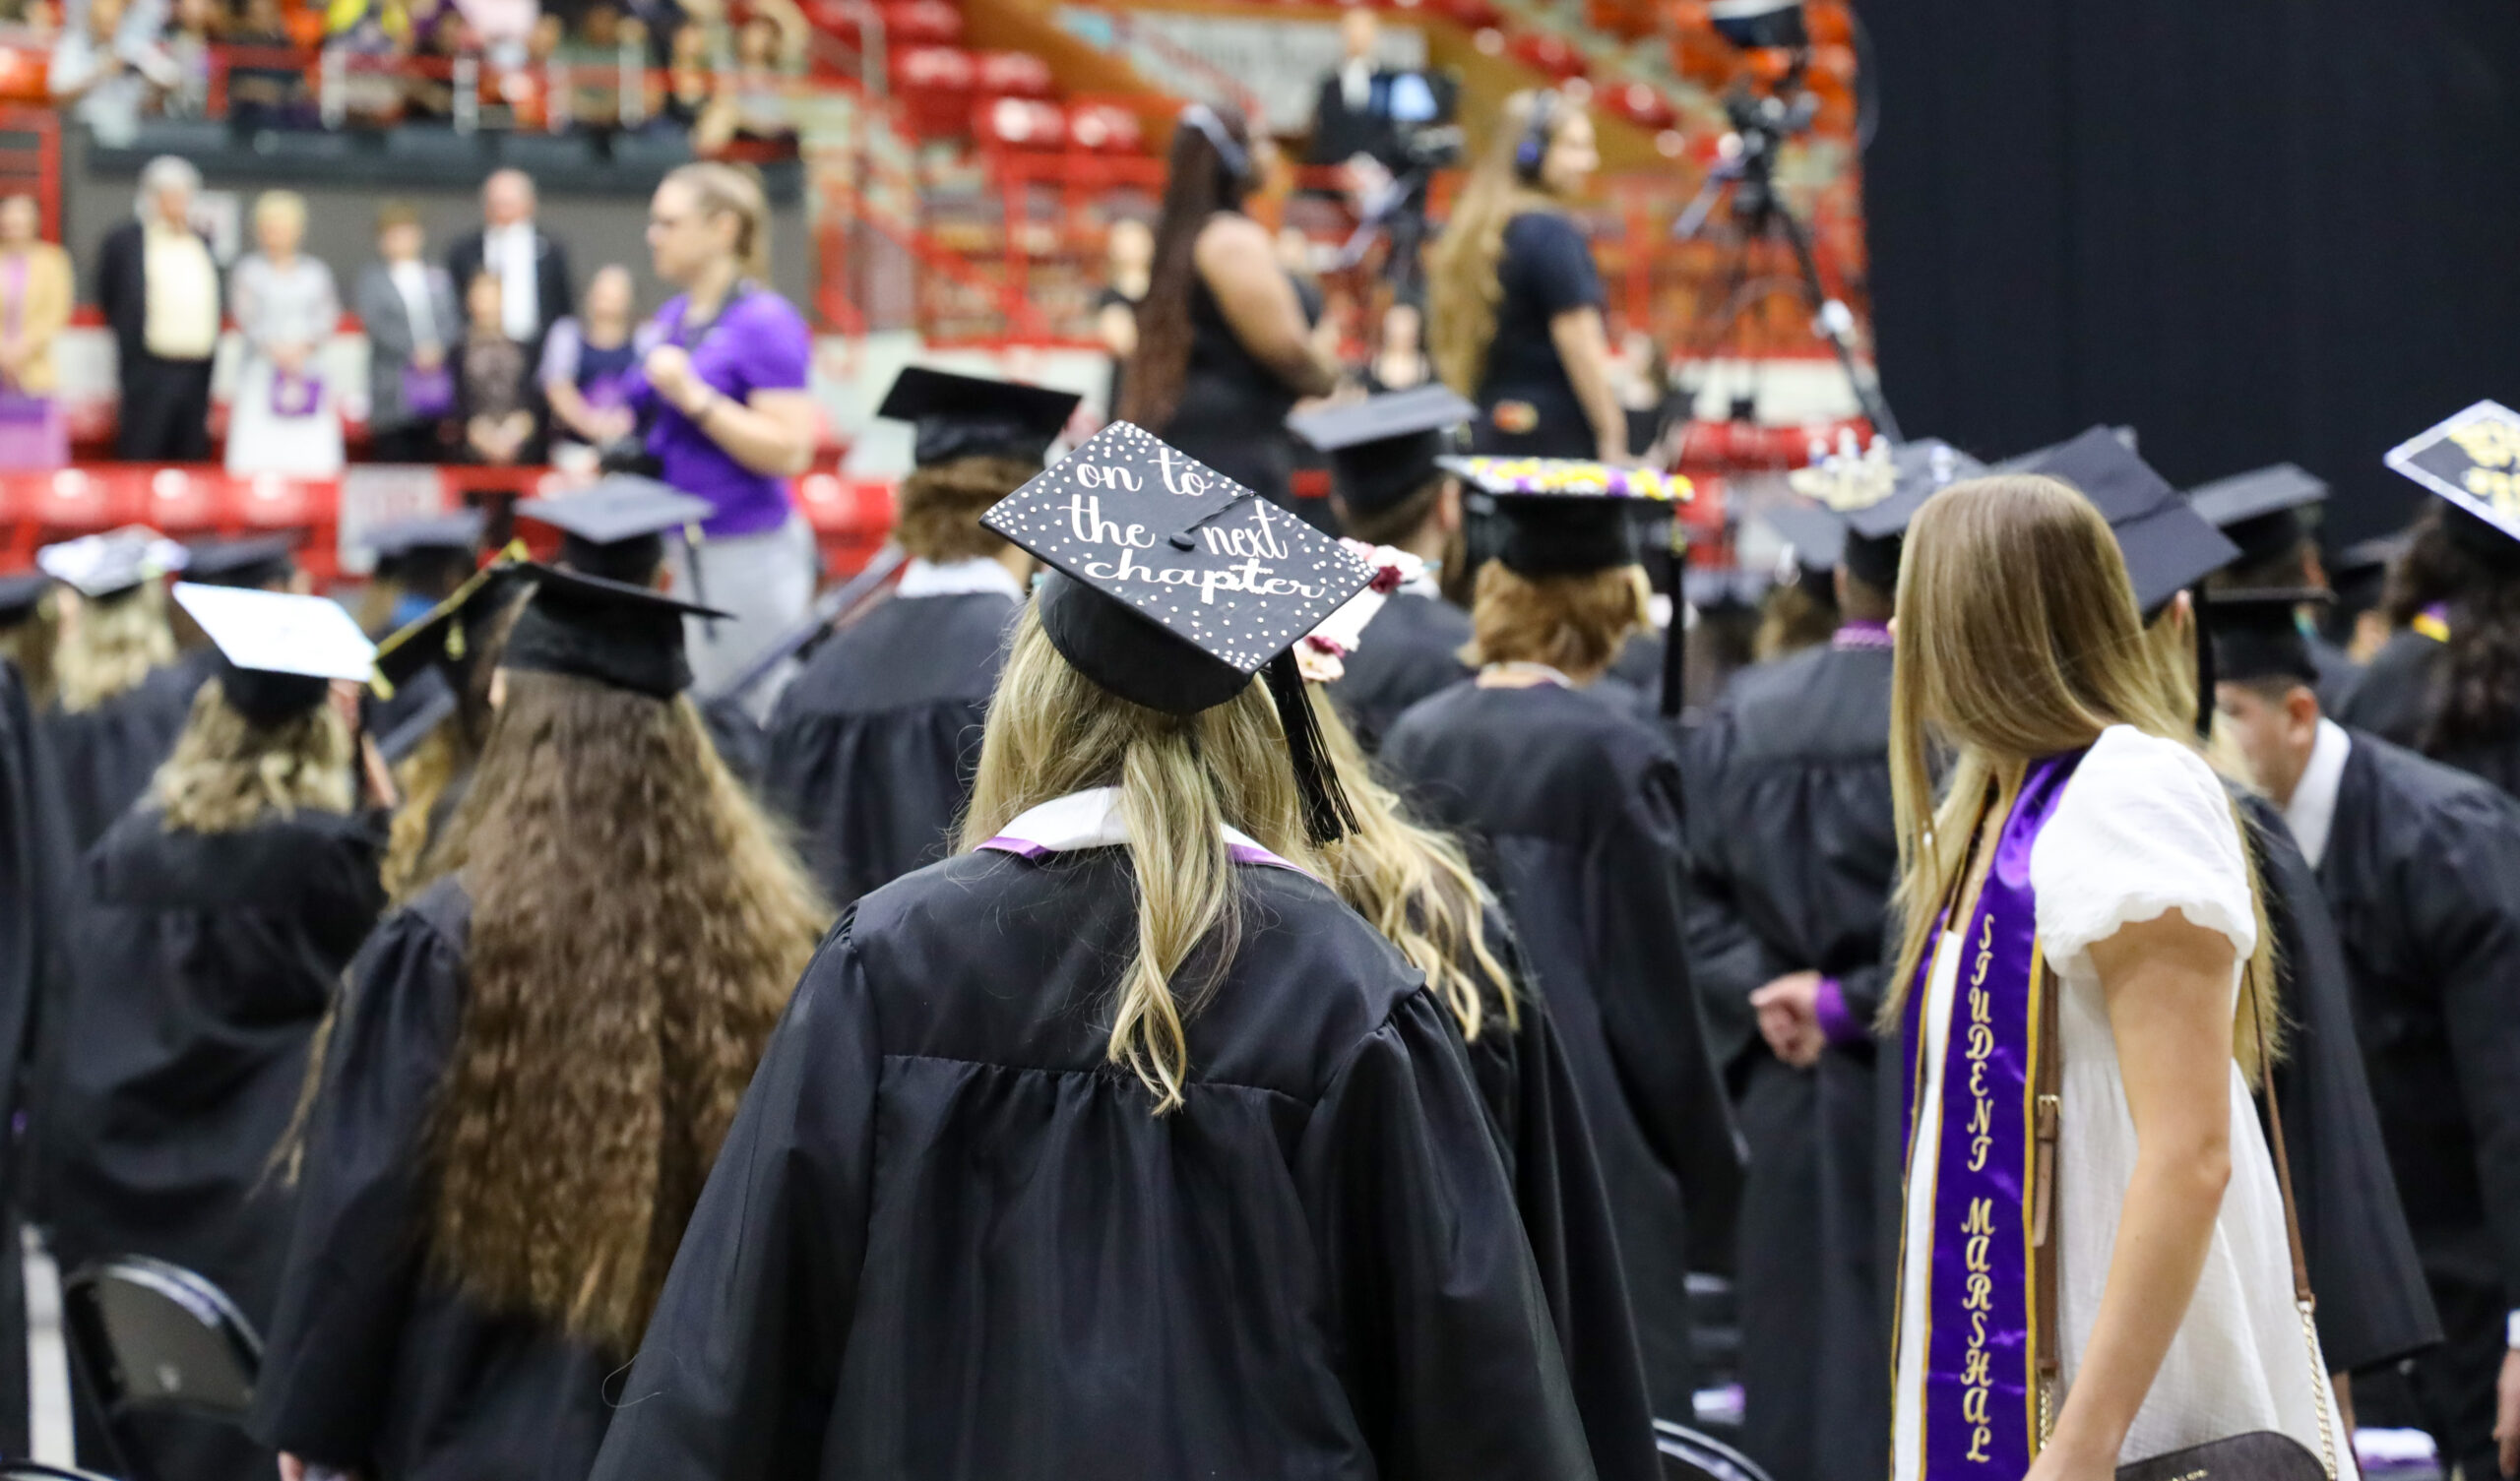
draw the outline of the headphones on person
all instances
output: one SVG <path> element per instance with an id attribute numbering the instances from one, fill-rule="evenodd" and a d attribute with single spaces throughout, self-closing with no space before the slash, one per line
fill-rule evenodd
<path id="1" fill-rule="evenodd" d="M 1249 178 L 1250 158 L 1245 149 L 1233 140 L 1218 114 L 1205 103 L 1192 103 L 1179 114 L 1181 122 L 1202 134 L 1213 147 L 1230 177 L 1238 183 Z"/>
<path id="2" fill-rule="evenodd" d="M 1531 114 L 1524 134 L 1517 147 L 1514 158 L 1515 173 L 1526 185 L 1537 185 L 1550 144 L 1560 105 L 1560 94 L 1555 89 L 1540 91 L 1534 97 Z"/>

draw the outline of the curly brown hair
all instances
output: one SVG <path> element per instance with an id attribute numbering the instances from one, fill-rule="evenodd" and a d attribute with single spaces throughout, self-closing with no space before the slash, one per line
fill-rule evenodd
<path id="1" fill-rule="evenodd" d="M 496 714 L 489 697 L 498 657 L 524 602 L 522 592 L 492 614 L 470 635 L 474 656 L 465 671 L 456 710 L 430 733 L 394 771 L 400 800 L 392 819 L 380 874 L 390 899 L 398 903 L 411 897 L 446 871 L 434 836 L 441 801 L 476 765 Z"/>
<path id="2" fill-rule="evenodd" d="M 1598 572 L 1529 577 L 1491 559 L 1479 572 L 1473 608 L 1473 638 L 1460 656 L 1474 666 L 1504 662 L 1538 662 L 1557 668 L 1578 682 L 1591 682 L 1615 659 L 1630 633 L 1648 622 L 1647 591 L 1641 568 L 1628 565 Z"/>
<path id="3" fill-rule="evenodd" d="M 428 1145 L 436 1189 L 432 1260 L 463 1291 L 491 1310 L 529 1314 L 614 1357 L 635 1350 L 692 1208 L 768 1038 L 829 916 L 790 850 L 720 760 L 689 701 L 663 702 L 569 676 L 512 670 L 473 782 L 447 839 L 448 859 L 472 900 L 465 1016 L 434 1112 Z"/>
<path id="4" fill-rule="evenodd" d="M 899 493 L 895 537 L 908 555 L 939 564 L 996 555 L 1007 541 L 978 524 L 979 516 L 1041 471 L 1039 463 L 1006 457 L 970 456 L 915 469 L 903 481 Z"/>

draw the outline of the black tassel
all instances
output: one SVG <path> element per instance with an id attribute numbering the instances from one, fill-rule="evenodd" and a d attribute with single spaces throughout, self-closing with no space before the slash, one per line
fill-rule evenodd
<path id="1" fill-rule="evenodd" d="M 1666 649 L 1662 666 L 1661 716 L 1667 720 L 1676 720 L 1683 708 L 1685 681 L 1685 644 L 1687 640 L 1684 556 L 1675 548 L 1669 553 L 1670 584 L 1670 619 L 1665 631 Z"/>
<path id="2" fill-rule="evenodd" d="M 2191 609 L 2194 626 L 2195 661 L 2198 683 L 2197 734 L 2200 740 L 2210 740 L 2217 704 L 2217 677 L 2214 651 L 2208 622 L 2208 597 L 2203 586 L 2192 588 Z"/>
<path id="3" fill-rule="evenodd" d="M 1279 654 L 1265 667 L 1266 681 L 1279 712 L 1305 814 L 1309 836 L 1315 844 L 1327 844 L 1354 830 L 1354 815 L 1332 768 L 1325 741 L 1319 732 L 1296 657 L 1292 649 Z"/>

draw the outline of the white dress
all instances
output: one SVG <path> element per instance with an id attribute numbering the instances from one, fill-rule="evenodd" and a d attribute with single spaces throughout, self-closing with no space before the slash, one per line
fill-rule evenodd
<path id="1" fill-rule="evenodd" d="M 2177 909 L 2193 923 L 2225 933 L 2243 964 L 2257 938 L 2242 846 L 2227 794 L 2207 765 L 2185 746 L 2114 725 L 2087 753 L 2032 849 L 2039 942 L 2058 977 L 2063 1057 L 2058 1180 L 2063 1364 L 2069 1389 L 2098 1314 L 2137 1146 L 2109 1018 L 2089 950 L 2121 928 Z M 2121 1463 L 2251 1431 L 2278 1429 L 2322 1455 L 2319 1404 L 2333 1405 L 2323 1359 L 2314 1359 L 2296 1308 L 2280 1190 L 2249 1090 L 2235 1065 L 2228 1077 L 2233 1171 L 2194 1296 L 2121 1450 Z M 1922 1303 L 1929 1253 L 1935 1112 L 1959 952 L 1944 952 L 1934 971 L 1923 1013 L 1928 1054 L 1914 1172 L 1904 1193 L 1908 1225 L 1902 1280 L 1906 1312 Z M 1922 1324 L 1903 1321 L 1894 1414 L 1894 1476 L 1901 1481 L 1920 1475 Z M 2340 1434 L 2336 1461 L 2352 1481 L 2354 1458 Z M 2239 968 L 2236 965 L 2226 1010 L 2236 1008 Z"/>

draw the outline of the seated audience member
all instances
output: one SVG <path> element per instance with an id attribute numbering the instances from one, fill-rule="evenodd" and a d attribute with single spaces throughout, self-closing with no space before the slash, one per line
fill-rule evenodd
<path id="1" fill-rule="evenodd" d="M 230 120 L 246 127 L 284 126 L 291 121 L 288 115 L 304 102 L 305 74 L 295 57 L 297 46 L 287 28 L 282 0 L 242 0 L 241 16 L 226 37 L 230 45 L 251 54 L 231 64 L 227 82 Z"/>
<path id="2" fill-rule="evenodd" d="M 162 72 L 166 60 L 152 47 L 135 47 L 120 35 L 126 10 L 123 0 L 91 0 L 84 24 L 66 29 L 54 46 L 47 70 L 47 89 L 53 105 L 87 126 L 98 143 L 111 147 L 128 147 L 137 136 L 140 120 L 152 94 L 151 72 Z"/>
<path id="3" fill-rule="evenodd" d="M 657 113 L 662 127 L 684 131 L 692 130 L 709 107 L 716 84 L 710 65 L 708 37 L 702 26 L 687 23 L 674 30 L 669 43 L 663 94 Z"/>
<path id="4" fill-rule="evenodd" d="M 787 87 L 802 58 L 803 44 L 777 11 L 757 8 L 734 32 L 734 69 L 730 77 L 722 77 L 709 106 L 704 109 L 691 134 L 694 152 L 706 157 L 722 154 L 732 144 L 743 143 L 793 146 L 797 136 L 788 108 Z"/>
<path id="5" fill-rule="evenodd" d="M 10 416 L 0 419 L 0 467 L 46 468 L 62 466 L 68 460 L 66 425 L 50 398 L 58 383 L 52 345 L 69 319 L 73 293 L 73 269 L 64 249 L 40 238 L 40 211 L 32 196 L 21 194 L 0 201 L 0 390 L 23 400 Z"/>
<path id="6" fill-rule="evenodd" d="M 424 235 L 416 213 L 408 205 L 390 202 L 377 213 L 379 260 L 362 271 L 354 299 L 370 342 L 370 431 L 372 455 L 378 462 L 419 463 L 436 463 L 445 453 L 447 424 L 455 403 L 454 372 L 448 355 L 463 334 L 452 282 L 444 270 L 426 261 Z"/>
<path id="7" fill-rule="evenodd" d="M 467 288 L 468 325 L 461 353 L 456 400 L 462 427 L 461 459 L 468 463 L 509 466 L 532 461 L 536 431 L 525 347 L 509 337 L 502 323 L 500 279 L 485 272 L 473 278 Z"/>
<path id="8" fill-rule="evenodd" d="M 646 346 L 638 330 L 634 279 L 627 269 L 616 265 L 599 269 L 589 283 L 581 314 L 557 321 L 546 339 L 538 379 L 551 413 L 553 438 L 598 450 L 634 434 L 637 420 L 628 407 L 628 383 Z"/>

